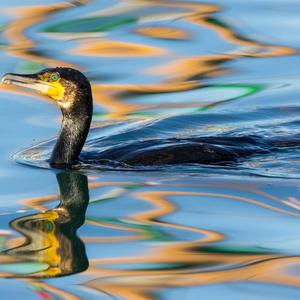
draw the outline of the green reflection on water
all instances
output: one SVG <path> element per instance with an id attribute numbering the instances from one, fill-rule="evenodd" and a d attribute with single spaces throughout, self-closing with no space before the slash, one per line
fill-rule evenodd
<path id="1" fill-rule="evenodd" d="M 230 89 L 241 90 L 240 94 L 231 98 L 229 98 L 225 100 L 216 102 L 199 108 L 198 110 L 200 111 L 204 111 L 212 107 L 227 103 L 233 101 L 238 100 L 257 93 L 265 89 L 265 86 L 261 84 L 250 84 L 240 83 L 238 84 L 226 84 L 210 85 L 206 86 L 208 89 L 217 91 L 219 90 Z"/>
<path id="2" fill-rule="evenodd" d="M 52 25 L 44 28 L 44 32 L 61 32 L 59 33 L 68 32 L 77 32 L 75 33 L 84 32 L 101 32 L 108 31 L 127 25 L 135 23 L 138 21 L 138 18 L 118 16 L 111 16 L 107 17 L 94 17 L 78 19 L 71 20 Z"/>

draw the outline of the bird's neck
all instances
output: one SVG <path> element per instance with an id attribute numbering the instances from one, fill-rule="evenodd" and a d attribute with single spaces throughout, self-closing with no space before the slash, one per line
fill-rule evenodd
<path id="1" fill-rule="evenodd" d="M 60 133 L 50 159 L 50 164 L 52 167 L 63 168 L 76 164 L 80 153 L 87 137 L 91 122 L 92 113 L 73 116 L 75 115 L 63 114 L 63 119 Z"/>
<path id="2" fill-rule="evenodd" d="M 75 172 L 69 171 L 65 171 L 56 175 L 59 184 L 60 194 L 60 204 L 56 208 L 66 212 L 68 218 L 70 229 L 76 230 L 80 226 L 84 223 L 85 219 L 85 214 L 87 206 L 89 202 L 89 196 L 88 181 L 86 176 L 82 174 Z"/>

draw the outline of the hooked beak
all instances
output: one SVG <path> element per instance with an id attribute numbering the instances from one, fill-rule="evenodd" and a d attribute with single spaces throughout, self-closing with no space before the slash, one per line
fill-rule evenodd
<path id="1" fill-rule="evenodd" d="M 6 84 L 10 84 L 27 88 L 32 89 L 44 94 L 47 94 L 49 89 L 52 88 L 52 85 L 39 79 L 38 79 L 36 74 L 22 74 L 6 73 L 2 78 L 2 83 Z"/>

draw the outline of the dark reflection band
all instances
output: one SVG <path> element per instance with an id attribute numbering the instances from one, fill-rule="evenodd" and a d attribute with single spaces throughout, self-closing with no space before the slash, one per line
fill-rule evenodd
<path id="1" fill-rule="evenodd" d="M 87 176 L 74 172 L 65 172 L 57 174 L 57 179 L 60 191 L 60 202 L 58 206 L 47 211 L 21 217 L 10 222 L 10 226 L 25 237 L 25 242 L 21 245 L 5 251 L 6 254 L 14 258 L 21 263 L 30 262 L 31 270 L 21 276 L 42 278 L 68 275 L 86 270 L 88 266 L 88 261 L 84 244 L 76 234 L 77 229 L 84 223 L 86 210 L 89 200 L 89 194 L 87 180 Z"/>

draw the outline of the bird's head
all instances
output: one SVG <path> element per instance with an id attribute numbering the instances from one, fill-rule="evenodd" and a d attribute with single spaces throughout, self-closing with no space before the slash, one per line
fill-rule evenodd
<path id="1" fill-rule="evenodd" d="M 71 68 L 58 67 L 56 68 L 48 68 L 33 74 L 22 74 L 8 73 L 3 76 L 2 81 L 5 84 L 10 84 L 20 86 L 38 91 L 40 93 L 48 96 L 56 101 L 61 108 L 63 112 L 76 110 L 82 108 L 82 106 L 90 106 L 92 100 L 90 83 L 86 77 L 79 71 Z"/>
<path id="2" fill-rule="evenodd" d="M 87 136 L 91 122 L 93 108 L 91 87 L 89 81 L 80 71 L 70 68 L 64 68 L 59 67 L 55 68 L 48 68 L 33 74 L 20 74 L 8 73 L 3 76 L 2 81 L 5 84 L 11 84 L 31 89 L 48 96 L 56 101 L 60 107 L 63 115 L 62 126 L 60 134 L 58 138 L 50 159 L 50 165 L 57 167 L 65 167 L 76 163 Z"/>

